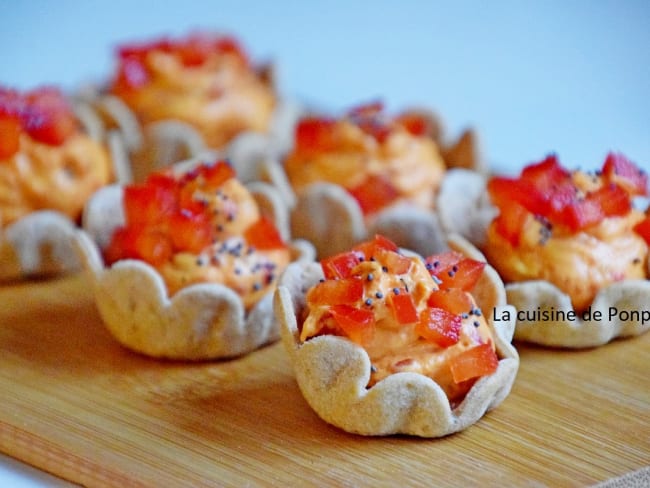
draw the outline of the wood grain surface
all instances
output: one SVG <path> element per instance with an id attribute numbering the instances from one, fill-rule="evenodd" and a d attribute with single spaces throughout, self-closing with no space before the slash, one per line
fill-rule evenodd
<path id="1" fill-rule="evenodd" d="M 650 334 L 591 350 L 567 351 L 520 346 L 521 367 L 512 393 L 498 409 L 464 432 L 442 439 L 424 439 L 401 436 L 370 438 L 345 433 L 321 421 L 301 397 L 280 342 L 240 358 L 221 362 L 183 363 L 152 360 L 127 351 L 113 341 L 98 317 L 85 276 L 80 275 L 52 281 L 17 284 L 0 287 L 0 451 L 71 481 L 88 486 L 394 486 L 398 480 L 402 486 L 587 486 L 650 464 Z"/>

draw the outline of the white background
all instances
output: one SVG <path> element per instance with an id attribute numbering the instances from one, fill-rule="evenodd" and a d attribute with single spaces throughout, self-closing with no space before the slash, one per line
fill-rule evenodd
<path id="1" fill-rule="evenodd" d="M 0 0 L 0 81 L 23 89 L 50 82 L 71 89 L 85 81 L 106 79 L 114 68 L 113 47 L 122 41 L 147 40 L 162 34 L 182 35 L 193 29 L 213 29 L 238 35 L 255 61 L 274 59 L 279 63 L 282 89 L 286 94 L 338 111 L 364 101 L 382 98 L 392 112 L 419 103 L 437 111 L 446 122 L 449 137 L 457 135 L 464 126 L 472 125 L 479 131 L 485 156 L 499 169 L 518 169 L 555 151 L 567 167 L 598 168 L 609 150 L 621 151 L 643 168 L 650 169 L 650 2 L 646 0 L 465 1 L 457 2 L 424 1 L 374 2 L 332 1 L 325 3 L 269 1 L 70 1 L 24 1 Z"/>
<path id="2" fill-rule="evenodd" d="M 650 169 L 650 0 L 589 0 L 420 2 L 416 1 L 380 2 L 331 1 L 326 3 L 272 1 L 89 1 L 0 0 L 0 84 L 25 89 L 51 83 L 71 90 L 85 82 L 106 80 L 114 67 L 113 48 L 122 41 L 147 40 L 162 34 L 180 35 L 197 28 L 232 33 L 241 39 L 255 61 L 274 60 L 279 64 L 281 89 L 285 94 L 335 111 L 381 97 L 392 112 L 418 103 L 436 111 L 445 119 L 450 137 L 469 124 L 479 130 L 485 155 L 498 171 L 512 172 L 555 151 L 567 167 L 599 168 L 608 150 L 621 151 L 645 169 Z M 16 465 L 0 455 L 0 487 L 11 476 L 11 485 L 18 487 Z M 32 479 L 27 469 L 24 480 Z"/>

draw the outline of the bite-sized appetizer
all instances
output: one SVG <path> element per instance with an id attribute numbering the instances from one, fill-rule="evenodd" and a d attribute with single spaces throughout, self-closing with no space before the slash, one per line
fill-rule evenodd
<path id="1" fill-rule="evenodd" d="M 152 356 L 182 359 L 200 359 L 233 356 L 247 352 L 278 337 L 272 318 L 272 294 L 279 275 L 291 260 L 310 255 L 310 247 L 305 243 L 289 245 L 286 231 L 275 224 L 286 222 L 281 212 L 286 213 L 273 189 L 263 184 L 247 188 L 238 181 L 232 167 L 222 160 L 210 164 L 189 164 L 150 175 L 144 183 L 120 187 L 110 187 L 96 194 L 86 208 L 84 226 L 99 244 L 99 250 L 88 238 L 82 249 L 88 267 L 94 272 L 98 307 L 108 328 L 122 344 L 132 349 Z"/>
<path id="2" fill-rule="evenodd" d="M 307 401 L 324 420 L 348 431 L 369 435 L 403 433 L 429 437 L 437 437 L 461 430 L 478 420 L 488 409 L 496 407 L 510 391 L 518 366 L 518 355 L 510 343 L 513 321 L 495 324 L 491 317 L 495 310 L 512 310 L 505 303 L 503 285 L 494 271 L 483 262 L 467 257 L 461 250 L 476 256 L 461 240 L 456 241 L 456 249 L 426 258 L 400 250 L 397 245 L 385 237 L 378 235 L 348 251 L 314 263 L 290 265 L 282 277 L 275 297 L 275 310 L 299 385 Z"/>
<path id="3" fill-rule="evenodd" d="M 570 171 L 563 167 L 554 155 L 524 168 L 518 177 L 493 177 L 483 185 L 497 213 L 489 222 L 480 245 L 488 260 L 497 270 L 507 284 L 509 302 L 519 309 L 516 337 L 550 345 L 577 347 L 599 345 L 621 335 L 634 335 L 646 330 L 649 325 L 637 320 L 621 320 L 621 314 L 611 314 L 612 309 L 623 311 L 627 317 L 637 315 L 644 306 L 639 301 L 648 290 L 648 241 L 644 229 L 648 223 L 642 211 L 634 207 L 636 198 L 648 195 L 648 179 L 646 174 L 622 155 L 610 153 L 598 172 Z M 596 307 L 601 321 L 593 320 Z M 443 195 L 450 201 L 451 190 Z M 620 296 L 624 289 L 627 297 Z"/>
<path id="4" fill-rule="evenodd" d="M 36 275 L 48 275 L 73 270 L 79 263 L 66 243 L 80 217 L 85 202 L 96 190 L 109 182 L 113 175 L 113 158 L 103 141 L 99 120 L 91 121 L 80 116 L 60 90 L 53 87 L 44 87 L 24 92 L 0 86 L 0 280 L 13 279 Z M 85 116 L 93 116 L 86 110 Z"/>
<path id="5" fill-rule="evenodd" d="M 296 130 L 295 147 L 285 160 L 285 168 L 290 182 L 297 193 L 302 193 L 309 185 L 319 182 L 330 182 L 344 187 L 355 199 L 366 216 L 374 214 L 383 208 L 402 199 L 427 209 L 433 206 L 435 192 L 443 177 L 445 166 L 436 143 L 424 133 L 424 127 L 404 123 L 398 118 L 387 118 L 380 102 L 353 108 L 342 118 L 306 117 L 299 121 Z"/>
<path id="6" fill-rule="evenodd" d="M 0 224 L 5 227 L 22 217 L 37 210 L 49 209 L 58 211 L 75 221 L 79 218 L 86 200 L 96 190 L 109 182 L 112 172 L 111 162 L 106 148 L 86 133 L 68 101 L 59 89 L 46 87 L 24 92 L 0 87 Z"/>
<path id="7" fill-rule="evenodd" d="M 269 81 L 252 64 L 242 46 L 232 37 L 208 33 L 194 33 L 177 39 L 167 37 L 144 43 L 123 44 L 118 49 L 118 70 L 109 91 L 125 102 L 143 124 L 172 119 L 186 122 L 199 131 L 210 148 L 221 148 L 243 130 L 267 131 L 276 101 L 274 90 Z"/>
<path id="8" fill-rule="evenodd" d="M 424 253 L 423 246 L 433 243 L 443 246 L 432 211 L 437 191 L 443 179 L 446 167 L 439 146 L 431 135 L 433 123 L 423 113 L 407 112 L 391 118 L 385 113 L 382 103 L 377 102 L 354 108 L 341 118 L 309 116 L 300 120 L 296 127 L 294 148 L 284 161 L 288 179 L 299 199 L 292 221 L 294 234 L 308 239 L 314 243 L 321 256 L 338 252 L 376 232 L 386 234 L 401 245 Z"/>

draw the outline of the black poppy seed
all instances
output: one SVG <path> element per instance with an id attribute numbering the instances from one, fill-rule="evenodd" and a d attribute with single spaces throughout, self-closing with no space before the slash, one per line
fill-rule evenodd
<path id="1" fill-rule="evenodd" d="M 367 276 L 367 281 L 373 281 L 374 277 L 372 273 L 369 273 Z"/>
<path id="2" fill-rule="evenodd" d="M 455 275 L 455 273 L 452 269 L 451 271 L 447 271 L 449 272 L 447 273 L 449 277 L 454 277 Z"/>
<path id="3" fill-rule="evenodd" d="M 637 257 L 635 258 L 634 258 L 632 262 L 634 263 L 632 264 L 639 264 L 641 261 L 641 259 Z"/>
<path id="4" fill-rule="evenodd" d="M 426 269 L 430 271 L 435 267 L 432 264 L 432 263 L 427 262 L 425 265 Z"/>
<path id="5" fill-rule="evenodd" d="M 220 224 L 216 226 L 217 231 L 219 232 L 223 232 L 224 230 L 224 226 Z"/>
<path id="6" fill-rule="evenodd" d="M 198 257 L 196 260 L 196 265 L 199 266 L 204 266 L 206 264 L 203 258 L 202 257 Z"/>
<path id="7" fill-rule="evenodd" d="M 234 271 L 236 275 L 240 275 L 242 272 L 240 268 L 235 268 Z"/>
<path id="8" fill-rule="evenodd" d="M 256 249 L 255 248 L 254 246 L 250 246 L 247 251 L 247 254 L 250 255 L 254 253 Z"/>
<path id="9" fill-rule="evenodd" d="M 227 216 L 227 220 L 228 222 L 232 222 L 234 219 L 234 215 L 231 213 L 230 212 Z"/>
<path id="10" fill-rule="evenodd" d="M 372 305 L 372 299 L 368 298 L 367 298 L 364 303 L 368 306 Z"/>
<path id="11" fill-rule="evenodd" d="M 384 272 L 388 272 L 388 268 L 386 266 L 382 266 L 382 271 Z"/>
<path id="12" fill-rule="evenodd" d="M 473 309 L 473 314 L 476 316 L 481 316 L 482 314 L 482 312 L 480 308 L 477 308 Z"/>
<path id="13" fill-rule="evenodd" d="M 378 370 L 376 366 L 372 365 L 371 366 L 370 368 L 372 373 L 376 373 Z"/>
<path id="14" fill-rule="evenodd" d="M 262 287 L 263 286 L 259 283 L 255 283 L 253 286 L 253 290 L 255 291 L 259 291 Z"/>
<path id="15" fill-rule="evenodd" d="M 383 298 L 383 293 L 378 291 L 377 293 L 376 291 L 375 297 L 379 299 Z"/>
<path id="16" fill-rule="evenodd" d="M 321 278 L 322 279 L 319 279 L 320 284 L 321 283 L 325 282 L 325 279 Z"/>
<path id="17" fill-rule="evenodd" d="M 400 292 L 399 288 L 395 287 L 394 289 L 393 287 L 393 292 L 395 295 L 399 295 L 400 293 Z"/>
<path id="18" fill-rule="evenodd" d="M 265 280 L 266 284 L 268 285 L 273 282 L 274 278 L 275 280 L 275 275 L 272 273 L 270 273 L 266 275 Z"/>
<path id="19" fill-rule="evenodd" d="M 476 328 L 480 327 L 480 325 L 479 321 L 474 321 L 473 323 L 474 327 L 478 327 Z"/>
<path id="20" fill-rule="evenodd" d="M 437 260 L 433 262 L 433 267 L 436 268 L 440 265 L 440 261 Z"/>
<path id="21" fill-rule="evenodd" d="M 375 261 L 377 260 L 374 258 L 374 256 L 372 256 L 371 258 L 370 256 L 370 261 L 374 262 Z"/>
<path id="22" fill-rule="evenodd" d="M 461 316 L 462 319 L 466 319 L 470 316 L 466 313 L 462 313 Z"/>

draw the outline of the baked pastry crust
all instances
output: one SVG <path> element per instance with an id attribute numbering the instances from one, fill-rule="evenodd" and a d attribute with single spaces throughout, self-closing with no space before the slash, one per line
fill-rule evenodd
<path id="1" fill-rule="evenodd" d="M 306 291 L 323 277 L 321 266 L 317 263 L 296 263 L 289 266 L 282 277 L 275 293 L 274 308 L 280 327 L 283 343 L 291 361 L 297 382 L 305 399 L 322 419 L 346 431 L 370 436 L 406 434 L 424 437 L 439 437 L 463 430 L 476 422 L 488 411 L 498 406 L 509 394 L 518 369 L 519 359 L 517 352 L 510 343 L 515 321 L 487 321 L 494 337 L 499 363 L 495 374 L 480 378 L 469 391 L 460 404 L 453 409 L 442 388 L 430 378 L 420 374 L 408 372 L 394 373 L 367 389 L 371 373 L 371 363 L 366 350 L 346 338 L 330 335 L 321 335 L 301 343 L 298 323 L 304 315 Z M 493 269 L 486 267 L 484 274 L 472 293 L 482 310 L 515 310 L 506 304 L 503 285 Z M 469 256 L 480 257 L 479 253 L 460 237 L 451 237 L 450 247 Z"/>

